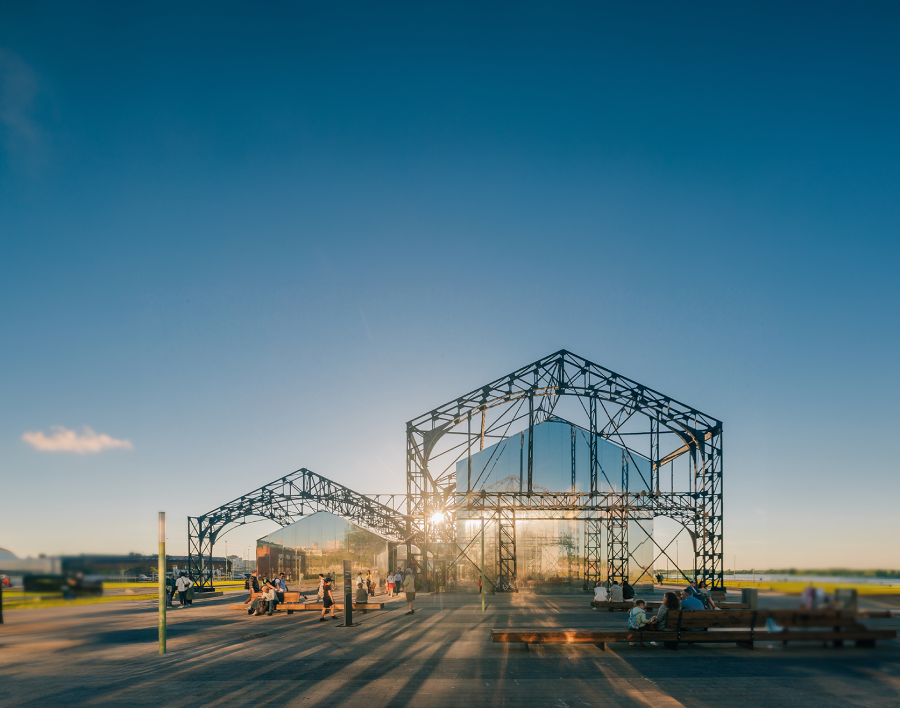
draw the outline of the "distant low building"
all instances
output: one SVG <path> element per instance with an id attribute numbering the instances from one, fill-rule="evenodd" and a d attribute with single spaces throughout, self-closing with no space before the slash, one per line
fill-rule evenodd
<path id="1" fill-rule="evenodd" d="M 59 574 L 61 570 L 61 562 L 59 558 L 41 556 L 37 558 L 19 558 L 9 550 L 0 547 L 0 574 L 9 575 L 46 574 Z"/>
<path id="2" fill-rule="evenodd" d="M 76 556 L 64 556 L 60 559 L 63 573 L 81 573 L 88 575 L 135 577 L 139 575 L 151 576 L 157 572 L 158 556 L 133 553 L 126 555 L 102 555 L 84 554 Z M 166 572 L 176 572 L 187 571 L 188 556 L 167 556 L 166 555 Z M 230 563 L 225 557 L 212 557 L 213 575 L 217 577 L 230 571 Z"/>

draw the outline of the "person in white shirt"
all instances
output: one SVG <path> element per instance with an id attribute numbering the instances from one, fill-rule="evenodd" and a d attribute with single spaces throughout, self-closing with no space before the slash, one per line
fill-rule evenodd
<path id="1" fill-rule="evenodd" d="M 598 581 L 597 585 L 594 589 L 594 602 L 606 602 L 608 599 L 606 588 Z M 591 609 L 598 609 L 595 607 Z"/>
<path id="2" fill-rule="evenodd" d="M 178 591 L 180 603 L 180 607 L 184 608 L 187 604 L 187 591 L 193 584 L 189 577 L 184 573 L 182 572 L 175 584 L 176 590 Z"/>
<path id="3" fill-rule="evenodd" d="M 263 612 L 267 611 L 269 616 L 272 616 L 274 608 L 275 610 L 277 596 L 274 587 L 267 584 L 263 590 L 261 598 L 264 602 L 260 604 L 260 610 Z"/>

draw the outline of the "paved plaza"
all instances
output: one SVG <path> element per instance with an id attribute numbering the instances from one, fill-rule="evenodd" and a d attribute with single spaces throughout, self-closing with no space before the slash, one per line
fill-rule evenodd
<path id="1" fill-rule="evenodd" d="M 406 603 L 390 599 L 384 611 L 355 616 L 358 627 L 340 627 L 342 619 L 319 623 L 317 611 L 254 617 L 227 607 L 245 594 L 228 593 L 225 597 L 197 601 L 192 608 L 168 612 L 168 655 L 157 655 L 157 607 L 151 602 L 127 602 L 53 609 L 10 611 L 0 631 L 0 708 L 26 704 L 52 706 L 358 706 L 463 707 L 536 706 L 567 708 L 610 706 L 900 706 L 900 641 L 884 642 L 873 648 L 759 644 L 753 651 L 732 646 L 698 645 L 672 650 L 612 643 L 604 653 L 592 645 L 506 645 L 490 643 L 490 629 L 506 627 L 625 628 L 626 614 L 589 610 L 589 595 L 525 595 L 488 596 L 484 615 L 477 595 L 422 595 L 415 616 L 405 616 Z M 796 606 L 796 598 L 769 598 L 769 606 Z M 897 628 L 898 620 L 878 620 L 872 625 Z"/>

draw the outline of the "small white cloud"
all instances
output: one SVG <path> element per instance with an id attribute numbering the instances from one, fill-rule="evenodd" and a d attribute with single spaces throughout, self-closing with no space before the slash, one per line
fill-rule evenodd
<path id="1" fill-rule="evenodd" d="M 98 434 L 85 425 L 81 434 L 60 426 L 52 426 L 50 436 L 41 431 L 35 432 L 27 432 L 22 435 L 22 440 L 38 450 L 50 452 L 68 452 L 80 454 L 98 453 L 108 449 L 133 449 L 133 444 L 128 440 L 119 440 L 105 434 Z"/>

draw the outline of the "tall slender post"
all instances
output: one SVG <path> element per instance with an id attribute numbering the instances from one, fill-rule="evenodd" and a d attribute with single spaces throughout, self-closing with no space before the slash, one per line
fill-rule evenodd
<path id="1" fill-rule="evenodd" d="M 158 541 L 159 545 L 158 576 L 159 602 L 159 654 L 162 655 L 166 653 L 166 600 L 167 596 L 165 580 L 166 574 L 166 553 L 165 549 L 166 531 L 166 516 L 165 512 L 159 512 L 158 523 Z"/>
<path id="2" fill-rule="evenodd" d="M 467 447 L 467 461 L 468 473 L 467 492 L 471 491 L 472 464 L 471 449 L 472 445 L 471 440 L 471 410 L 467 416 L 468 424 Z"/>
<path id="3" fill-rule="evenodd" d="M 485 591 L 486 589 L 484 584 L 485 580 L 485 531 L 484 512 L 482 508 L 481 515 L 482 526 L 481 531 L 481 596 L 482 612 L 485 613 Z"/>
<path id="4" fill-rule="evenodd" d="M 532 495 L 533 483 L 533 466 L 534 446 L 533 442 L 534 436 L 534 396 L 532 392 L 529 396 L 529 424 L 528 431 L 529 435 L 528 448 L 527 483 L 527 493 L 529 497 Z"/>

